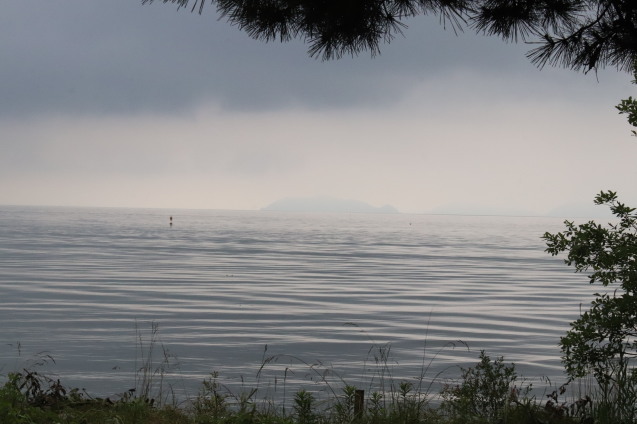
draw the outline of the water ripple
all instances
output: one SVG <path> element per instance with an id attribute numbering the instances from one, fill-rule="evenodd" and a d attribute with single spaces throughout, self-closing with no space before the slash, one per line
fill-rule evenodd
<path id="1" fill-rule="evenodd" d="M 526 374 L 560 380 L 562 374 L 557 343 L 570 322 L 578 316 L 580 303 L 587 304 L 593 291 L 583 276 L 573 274 L 560 260 L 544 254 L 540 234 L 561 229 L 560 220 L 539 218 L 468 217 L 397 215 L 310 215 L 257 212 L 177 211 L 173 227 L 169 227 L 165 211 L 157 210 L 35 208 L 0 207 L 0 313 L 3 325 L 0 365 L 19 362 L 18 357 L 47 351 L 56 359 L 55 370 L 79 386 L 102 391 L 104 379 L 124 391 L 130 386 L 139 334 L 135 326 L 147 331 L 150 321 L 159 323 L 162 343 L 180 358 L 179 377 L 196 393 L 198 382 L 215 368 L 230 376 L 256 373 L 267 345 L 268 351 L 331 364 L 344 376 L 359 376 L 372 347 L 389 343 L 405 377 L 419 373 L 425 355 L 434 355 L 433 369 L 442 370 L 454 365 L 471 366 L 480 350 L 517 362 Z"/>

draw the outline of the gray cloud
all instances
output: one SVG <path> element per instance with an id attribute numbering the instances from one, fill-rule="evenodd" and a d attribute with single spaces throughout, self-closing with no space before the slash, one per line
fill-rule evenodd
<path id="1" fill-rule="evenodd" d="M 361 200 L 378 205 L 389 203 L 404 211 L 423 211 L 447 204 L 471 204 L 489 208 L 515 208 L 538 212 L 568 201 L 588 201 L 597 190 L 610 188 L 625 193 L 633 193 L 635 146 L 624 117 L 618 116 L 612 106 L 635 91 L 629 76 L 610 70 L 597 76 L 550 68 L 539 71 L 524 58 L 527 47 L 469 33 L 454 35 L 431 17 L 412 19 L 405 35 L 384 46 L 381 57 L 363 56 L 324 63 L 308 57 L 302 42 L 263 44 L 218 19 L 213 10 L 201 16 L 158 3 L 143 7 L 138 0 L 72 0 L 31 3 L 20 0 L 4 0 L 0 20 L 0 203 L 175 207 L 258 208 L 281 197 L 323 194 Z"/>
<path id="2" fill-rule="evenodd" d="M 366 55 L 329 62 L 321 62 L 306 56 L 306 46 L 299 42 L 265 44 L 251 39 L 241 31 L 219 20 L 212 8 L 201 16 L 160 3 L 144 6 L 133 0 L 71 0 L 63 2 L 43 2 L 36 5 L 18 0 L 4 2 L 0 25 L 0 56 L 3 62 L 0 72 L 0 116 L 58 113 L 110 113 L 122 114 L 142 112 L 186 113 L 204 103 L 216 103 L 225 108 L 240 110 L 258 110 L 302 105 L 310 108 L 371 106 L 393 102 L 409 91 L 413 84 L 460 67 L 468 67 L 476 71 L 537 73 L 524 57 L 525 46 L 504 45 L 500 40 L 444 30 L 434 17 L 422 17 L 411 20 L 403 38 L 399 37 L 383 48 L 382 55 L 373 59 Z"/>

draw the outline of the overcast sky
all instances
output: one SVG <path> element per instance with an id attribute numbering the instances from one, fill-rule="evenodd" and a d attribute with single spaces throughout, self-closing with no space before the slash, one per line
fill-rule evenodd
<path id="1" fill-rule="evenodd" d="M 623 200 L 637 206 L 637 140 L 613 106 L 635 92 L 631 75 L 612 70 L 586 75 L 555 68 L 538 69 L 524 57 L 529 46 L 511 44 L 467 32 L 457 35 L 439 25 L 435 18 L 412 18 L 404 37 L 382 47 L 382 55 L 372 58 L 367 54 L 325 63 L 309 57 L 302 42 L 262 44 L 219 19 L 212 7 L 201 16 L 163 3 L 142 6 L 140 0 L 53 0 L 35 3 L 22 0 L 3 0 L 0 23 L 0 204 L 233 209 L 258 209 L 284 197 L 330 196 L 364 201 L 376 206 L 390 204 L 402 212 L 447 212 L 544 214 L 590 204 L 601 188 L 617 190 Z"/>

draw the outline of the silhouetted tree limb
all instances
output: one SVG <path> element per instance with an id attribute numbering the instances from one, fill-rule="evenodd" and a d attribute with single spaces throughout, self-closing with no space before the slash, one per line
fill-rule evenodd
<path id="1" fill-rule="evenodd" d="M 380 44 L 389 42 L 406 28 L 405 19 L 413 16 L 432 14 L 438 16 L 444 25 L 449 24 L 455 31 L 471 28 L 480 33 L 497 36 L 509 41 L 519 41 L 539 45 L 528 52 L 528 57 L 540 67 L 550 64 L 587 72 L 609 65 L 628 72 L 637 57 L 637 0 L 380 0 L 209 0 L 160 0 L 202 14 L 206 2 L 215 7 L 218 15 L 256 39 L 267 41 L 301 39 L 309 45 L 310 56 L 333 59 L 368 51 L 373 55 L 380 53 Z M 142 4 L 151 3 L 157 0 L 142 0 Z"/>

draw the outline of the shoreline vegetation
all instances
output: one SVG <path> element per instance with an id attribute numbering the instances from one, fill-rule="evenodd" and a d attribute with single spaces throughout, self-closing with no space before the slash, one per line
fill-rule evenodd
<path id="1" fill-rule="evenodd" d="M 214 370 L 202 383 L 197 394 L 184 400 L 178 399 L 170 386 L 163 381 L 172 359 L 158 338 L 158 325 L 152 322 L 150 339 L 145 340 L 137 326 L 134 388 L 111 398 L 96 398 L 82 389 L 65 387 L 60 381 L 40 373 L 32 367 L 0 375 L 0 424 L 7 424 L 165 424 L 394 424 L 633 424 L 637 423 L 637 368 L 633 363 L 637 355 L 637 275 L 635 268 L 637 253 L 637 211 L 618 201 L 616 192 L 600 192 L 595 201 L 596 205 L 607 204 L 619 221 L 604 227 L 592 221 L 578 226 L 567 220 L 565 232 L 544 234 L 548 253 L 555 255 L 568 252 L 566 263 L 575 267 L 576 272 L 593 271 L 588 276 L 590 283 L 600 283 L 610 291 L 597 294 L 588 311 L 583 312 L 560 341 L 567 382 L 540 397 L 526 380 L 518 375 L 515 365 L 481 351 L 478 363 L 461 370 L 458 379 L 449 379 L 442 371 L 432 376 L 429 372 L 432 363 L 445 347 L 429 356 L 423 351 L 422 365 L 419 376 L 409 379 L 395 378 L 397 365 L 391 356 L 391 344 L 373 345 L 363 363 L 368 381 L 362 388 L 341 379 L 327 378 L 330 369 L 289 355 L 266 356 L 266 347 L 254 386 L 244 385 L 236 392 L 221 383 L 220 374 Z M 305 387 L 294 385 L 289 380 L 295 371 L 281 363 L 292 358 L 303 365 L 312 382 Z M 275 367 L 280 373 L 274 376 L 274 387 L 280 389 L 275 396 L 268 389 L 272 384 L 260 384 L 267 367 Z"/>
<path id="2" fill-rule="evenodd" d="M 108 397 L 96 397 L 82 389 L 65 386 L 61 379 L 48 376 L 38 369 L 55 359 L 49 356 L 19 371 L 5 372 L 0 368 L 0 423 L 5 424 L 165 424 L 382 424 L 389 423 L 420 424 L 452 424 L 477 423 L 492 424 L 613 423 L 633 423 L 635 416 L 618 416 L 624 414 L 616 404 L 617 388 L 593 387 L 592 379 L 568 383 L 539 395 L 517 372 L 514 364 L 508 363 L 501 357 L 492 358 L 482 351 L 478 363 L 461 369 L 459 378 L 450 378 L 442 371 L 430 376 L 430 367 L 444 347 L 430 358 L 423 358 L 420 375 L 411 379 L 394 378 L 397 365 L 391 357 L 391 345 L 373 345 L 363 363 L 369 371 L 366 383 L 358 387 L 338 378 L 333 370 L 284 355 L 266 356 L 266 348 L 253 386 L 244 383 L 238 390 L 222 383 L 221 373 L 214 371 L 201 383 L 198 393 L 180 400 L 165 381 L 171 359 L 158 338 L 158 325 L 153 322 L 149 340 L 144 340 L 138 328 L 134 389 Z M 289 382 L 293 369 L 280 363 L 290 360 L 304 365 L 312 383 L 302 387 Z M 282 374 L 277 377 L 267 373 L 267 379 L 274 378 L 275 392 L 271 390 L 273 382 L 261 382 L 269 366 L 273 366 Z"/>

